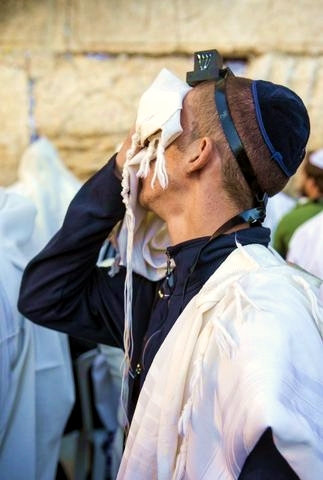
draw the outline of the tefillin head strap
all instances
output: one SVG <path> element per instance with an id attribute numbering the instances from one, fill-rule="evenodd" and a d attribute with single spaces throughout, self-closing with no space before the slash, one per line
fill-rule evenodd
<path id="1" fill-rule="evenodd" d="M 263 193 L 258 183 L 255 173 L 233 121 L 227 101 L 225 87 L 228 76 L 233 74 L 231 70 L 227 67 L 223 67 L 223 59 L 216 50 L 194 52 L 194 72 L 187 72 L 187 76 L 186 81 L 190 86 L 194 86 L 199 83 L 205 81 L 215 81 L 215 104 L 224 133 L 231 150 L 234 155 L 243 175 L 253 194 L 255 199 L 255 208 L 248 210 L 248 216 L 250 223 L 262 222 L 265 217 L 267 194 Z"/>

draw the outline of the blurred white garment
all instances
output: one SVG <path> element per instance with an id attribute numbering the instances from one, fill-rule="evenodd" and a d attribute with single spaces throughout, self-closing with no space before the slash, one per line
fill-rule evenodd
<path id="1" fill-rule="evenodd" d="M 120 400 L 121 396 L 122 374 L 122 369 L 124 358 L 124 353 L 122 349 L 106 345 L 99 345 L 98 353 L 94 360 L 91 371 L 93 380 L 94 398 L 95 406 L 100 419 L 105 427 L 106 431 L 112 433 L 111 445 L 109 447 L 110 463 L 110 475 L 111 479 L 115 479 L 119 468 L 123 452 L 124 436 L 124 421 L 122 407 Z"/>
<path id="2" fill-rule="evenodd" d="M 46 138 L 42 137 L 29 146 L 22 157 L 18 171 L 18 178 L 17 182 L 7 188 L 8 190 L 25 196 L 31 199 L 37 208 L 37 213 L 33 233 L 33 240 L 35 252 L 39 251 L 56 232 L 60 227 L 63 221 L 68 205 L 82 184 L 65 166 L 61 160 L 55 148 Z M 31 248 L 31 243 L 29 243 L 27 248 Z"/>
<path id="3" fill-rule="evenodd" d="M 36 476 L 36 442 L 35 373 L 34 342 L 31 323 L 27 322 L 19 313 L 15 307 L 22 273 L 26 260 L 19 247 L 28 240 L 36 213 L 33 204 L 26 199 L 14 194 L 8 194 L 4 188 L 0 188 L 0 252 L 1 258 L 0 281 L 0 312 L 1 316 L 0 329 L 0 471 L 2 480 L 34 480 Z"/>
<path id="4" fill-rule="evenodd" d="M 74 382 L 72 374 L 70 354 L 66 335 L 33 324 L 21 316 L 16 307 L 20 283 L 23 270 L 29 260 L 40 250 L 61 225 L 67 206 L 81 184 L 67 171 L 54 148 L 47 139 L 41 138 L 29 146 L 22 159 L 18 174 L 18 181 L 13 185 L 5 189 L 0 189 L 0 242 L 1 260 L 0 283 L 0 306 L 2 317 L 0 335 L 0 382 L 0 464 L 1 480 L 51 480 L 55 478 L 62 434 L 74 403 Z"/>
<path id="5" fill-rule="evenodd" d="M 289 211 L 296 203 L 296 199 L 290 196 L 284 192 L 280 192 L 273 196 L 269 198 L 266 209 L 266 217 L 262 225 L 271 229 L 271 243 L 272 245 L 275 230 L 279 222 L 283 215 Z"/>
<path id="6" fill-rule="evenodd" d="M 287 254 L 287 261 L 298 265 L 319 278 L 323 279 L 323 257 L 322 253 L 323 237 L 323 212 L 316 215 L 296 229 L 291 239 L 289 246 L 289 250 Z M 323 302 L 323 289 L 321 285 L 320 292 L 320 297 Z"/>

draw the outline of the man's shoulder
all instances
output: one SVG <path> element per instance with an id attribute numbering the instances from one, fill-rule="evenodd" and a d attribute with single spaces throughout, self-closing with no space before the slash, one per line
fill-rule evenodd
<path id="1" fill-rule="evenodd" d="M 218 270 L 213 274 L 205 285 L 205 292 L 216 290 L 220 299 L 222 295 L 233 295 L 233 289 L 237 288 L 249 295 L 256 295 L 265 298 L 269 298 L 275 301 L 280 301 L 283 296 L 283 292 L 299 290 L 302 282 L 310 287 L 314 289 L 318 288 L 318 280 L 307 272 L 299 269 L 294 266 L 289 264 L 271 248 L 258 244 L 251 244 L 244 246 L 240 246 L 232 252 Z"/>
<path id="2" fill-rule="evenodd" d="M 287 330 L 294 322 L 302 326 L 310 320 L 316 318 L 314 311 L 322 311 L 318 301 L 318 295 L 320 280 L 307 272 L 291 265 L 286 262 L 272 250 L 261 245 L 249 245 L 240 248 L 233 252 L 222 265 L 223 269 L 219 276 L 217 271 L 207 282 L 197 305 L 203 305 L 203 309 L 212 310 L 216 316 L 211 318 L 221 319 L 223 325 L 235 325 L 240 328 L 248 318 L 250 325 L 255 325 L 254 321 L 262 329 L 261 325 L 274 326 L 279 330 L 284 320 Z M 297 311 L 297 320 L 294 318 Z"/>

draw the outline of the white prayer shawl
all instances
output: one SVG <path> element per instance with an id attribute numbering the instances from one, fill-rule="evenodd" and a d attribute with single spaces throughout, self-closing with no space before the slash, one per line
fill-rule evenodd
<path id="1" fill-rule="evenodd" d="M 322 253 L 323 237 L 323 212 L 316 215 L 297 228 L 292 237 L 289 243 L 289 249 L 287 255 L 287 260 L 292 263 L 294 263 L 322 279 L 323 279 L 323 257 Z M 320 297 L 323 303 L 323 287 L 320 290 Z"/>
<path id="2" fill-rule="evenodd" d="M 47 139 L 42 138 L 29 146 L 24 155 L 20 164 L 18 181 L 6 189 L 1 190 L 0 214 L 1 280 L 7 301 L 6 312 L 14 322 L 11 332 L 11 341 L 16 343 L 16 361 L 12 355 L 8 357 L 10 340 L 9 335 L 4 338 L 1 330 L 2 354 L 7 357 L 6 369 L 8 395 L 5 410 L 0 412 L 1 421 L 0 448 L 0 480 L 54 480 L 59 456 L 61 437 L 74 402 L 74 384 L 71 367 L 70 355 L 66 335 L 39 326 L 25 320 L 16 309 L 19 287 L 23 270 L 28 262 L 44 245 L 60 226 L 69 202 L 81 184 L 67 171 L 54 148 Z"/>
<path id="3" fill-rule="evenodd" d="M 304 279 L 304 273 L 288 265 L 273 252 L 260 245 L 250 245 L 237 248 L 211 277 L 183 311 L 157 353 L 142 389 L 131 426 L 117 480 L 201 480 L 231 480 L 237 478 L 246 459 L 267 427 L 272 427 L 275 445 L 302 480 L 323 480 L 323 378 L 322 311 L 317 304 L 316 285 L 311 285 L 312 278 Z"/>

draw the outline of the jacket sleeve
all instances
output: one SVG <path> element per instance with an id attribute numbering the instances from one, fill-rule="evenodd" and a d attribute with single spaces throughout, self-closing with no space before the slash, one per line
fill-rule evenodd
<path id="1" fill-rule="evenodd" d="M 125 208 L 122 201 L 120 180 L 114 174 L 115 156 L 108 163 L 81 187 L 68 208 L 62 227 L 39 254 L 27 265 L 22 278 L 18 303 L 18 308 L 22 314 L 35 323 L 64 332 L 77 337 L 118 346 L 122 345 L 123 325 L 123 296 L 124 268 L 113 279 L 108 276 L 106 268 L 99 268 L 96 264 L 100 248 L 112 229 L 123 217 Z"/>

